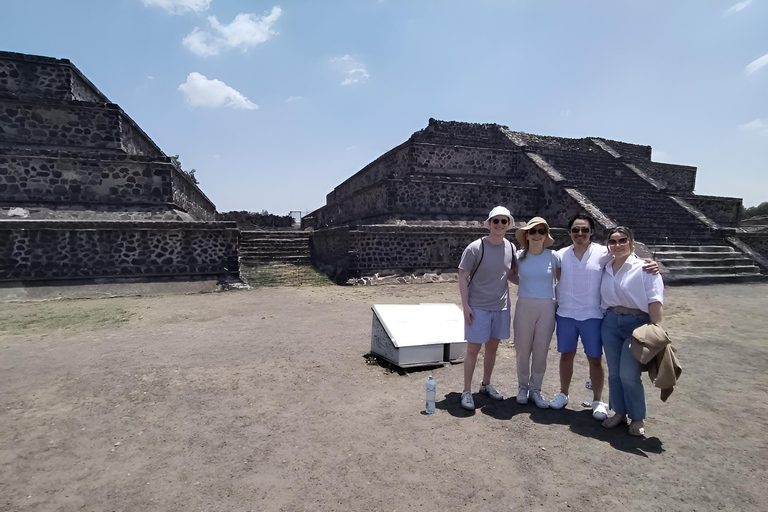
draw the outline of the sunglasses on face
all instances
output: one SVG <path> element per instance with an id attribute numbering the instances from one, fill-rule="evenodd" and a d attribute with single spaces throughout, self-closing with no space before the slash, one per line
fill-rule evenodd
<path id="1" fill-rule="evenodd" d="M 537 233 L 540 235 L 546 235 L 548 231 L 547 228 L 539 228 L 537 229 L 533 228 L 527 231 L 531 235 L 533 235 Z"/>
<path id="2" fill-rule="evenodd" d="M 623 245 L 628 243 L 628 238 L 626 237 L 621 237 L 623 238 L 615 239 L 611 239 L 607 241 L 610 246 Z"/>
<path id="3" fill-rule="evenodd" d="M 508 222 L 508 220 L 504 218 L 505 219 L 501 219 L 495 218 L 490 220 L 493 224 L 497 224 L 501 223 L 502 225 L 506 225 Z"/>
<path id="4" fill-rule="evenodd" d="M 591 228 L 587 227 L 574 227 L 570 230 L 572 234 L 577 234 L 581 233 L 585 234 L 589 234 L 591 230 Z"/>

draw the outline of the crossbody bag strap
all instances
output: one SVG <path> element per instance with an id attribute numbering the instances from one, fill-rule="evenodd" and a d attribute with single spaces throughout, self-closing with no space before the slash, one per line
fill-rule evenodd
<path id="1" fill-rule="evenodd" d="M 469 284 L 471 284 L 473 278 L 483 260 L 484 254 L 484 237 L 480 239 L 481 243 L 481 257 L 477 264 L 473 270 L 470 276 Z"/>

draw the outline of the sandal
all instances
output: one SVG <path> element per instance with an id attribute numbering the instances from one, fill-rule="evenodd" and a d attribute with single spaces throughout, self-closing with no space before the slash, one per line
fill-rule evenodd
<path id="1" fill-rule="evenodd" d="M 617 427 L 618 425 L 626 422 L 626 415 L 614 414 L 613 416 L 607 419 L 602 422 L 602 426 L 609 429 Z"/>
<path id="2" fill-rule="evenodd" d="M 643 420 L 638 420 L 632 422 L 629 427 L 628 430 L 629 435 L 641 437 L 645 436 L 644 425 Z"/>

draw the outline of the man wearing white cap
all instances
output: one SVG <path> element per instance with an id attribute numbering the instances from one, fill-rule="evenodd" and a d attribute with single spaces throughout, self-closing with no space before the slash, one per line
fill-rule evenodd
<path id="1" fill-rule="evenodd" d="M 468 410 L 474 410 L 475 406 L 471 391 L 471 384 L 480 348 L 485 345 L 483 375 L 480 392 L 495 400 L 502 400 L 503 396 L 491 385 L 491 377 L 500 340 L 510 338 L 510 303 L 508 281 L 511 269 L 516 267 L 515 246 L 505 238 L 506 231 L 512 226 L 513 218 L 508 209 L 502 206 L 496 206 L 489 214 L 485 224 L 490 230 L 489 235 L 474 241 L 464 250 L 459 267 L 459 285 L 465 324 L 465 339 L 468 343 L 464 366 L 464 387 L 461 398 L 461 406 Z"/>

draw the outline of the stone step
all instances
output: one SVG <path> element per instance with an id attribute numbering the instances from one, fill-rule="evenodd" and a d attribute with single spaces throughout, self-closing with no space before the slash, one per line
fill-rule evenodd
<path id="1" fill-rule="evenodd" d="M 258 259 L 271 258 L 287 258 L 300 257 L 307 258 L 311 257 L 310 252 L 280 252 L 260 251 L 258 252 L 240 252 L 238 256 L 242 259 L 254 258 Z"/>
<path id="2" fill-rule="evenodd" d="M 277 255 L 266 254 L 262 255 L 241 255 L 240 258 L 241 263 L 245 262 L 254 261 L 308 261 L 311 259 L 310 255 Z"/>
<path id="3" fill-rule="evenodd" d="M 252 240 L 275 239 L 298 240 L 308 240 L 310 236 L 310 232 L 295 230 L 285 230 L 283 231 L 241 231 L 241 236 L 242 240 Z"/>
<path id="4" fill-rule="evenodd" d="M 674 276 L 703 275 L 743 275 L 760 274 L 760 269 L 754 265 L 741 265 L 739 266 L 733 266 L 729 267 L 715 266 L 687 267 L 681 267 L 670 269 L 670 273 Z"/>
<path id="5" fill-rule="evenodd" d="M 765 281 L 768 276 L 763 274 L 697 274 L 699 275 L 671 276 L 664 276 L 665 284 L 671 286 L 681 285 L 734 283 L 755 282 Z"/>
<path id="6" fill-rule="evenodd" d="M 668 252 L 736 252 L 734 248 L 730 246 L 720 245 L 649 245 L 649 247 L 654 253 L 661 252 L 661 253 Z"/>
<path id="7" fill-rule="evenodd" d="M 701 259 L 703 258 L 682 258 L 678 259 L 660 258 L 656 254 L 654 259 L 662 262 L 666 267 L 673 268 L 696 267 L 722 267 L 745 266 L 749 266 L 753 265 L 753 261 L 749 258 L 740 255 L 740 256 L 721 258 Z"/>
<path id="8" fill-rule="evenodd" d="M 262 239 L 260 240 L 241 240 L 241 245 L 254 247 L 269 246 L 295 246 L 299 247 L 301 246 L 308 247 L 309 243 L 308 239 Z"/>

